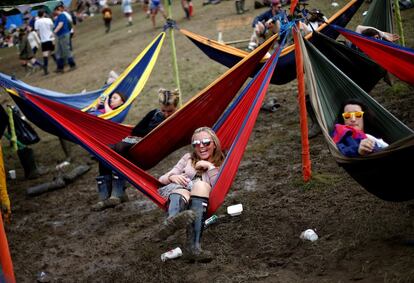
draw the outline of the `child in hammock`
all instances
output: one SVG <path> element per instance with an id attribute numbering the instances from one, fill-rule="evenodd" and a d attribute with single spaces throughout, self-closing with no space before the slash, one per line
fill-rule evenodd
<path id="1" fill-rule="evenodd" d="M 369 112 L 369 111 L 362 102 L 356 99 L 350 99 L 345 102 L 341 108 L 341 112 L 337 119 L 338 122 L 343 120 L 344 124 L 335 124 L 335 126 L 332 137 L 340 152 L 344 155 L 350 157 L 354 157 L 366 155 L 379 150 L 388 146 L 388 144 L 381 139 L 376 138 L 373 136 L 365 133 L 365 126 L 370 124 L 363 122 L 368 122 L 372 117 Z"/>
<path id="2" fill-rule="evenodd" d="M 210 192 L 218 176 L 219 168 L 225 159 L 218 137 L 211 128 L 206 127 L 202 127 L 195 130 L 192 137 L 192 142 L 193 152 L 185 154 L 171 170 L 159 178 L 160 182 L 166 186 L 159 188 L 159 193 L 168 199 L 168 216 L 160 228 L 159 235 L 160 239 L 165 239 L 179 230 L 183 228 L 187 228 L 187 242 L 186 253 L 192 261 L 207 262 L 212 260 L 211 252 L 201 249 L 201 238 L 203 230 L 204 221 L 206 217 Z"/>

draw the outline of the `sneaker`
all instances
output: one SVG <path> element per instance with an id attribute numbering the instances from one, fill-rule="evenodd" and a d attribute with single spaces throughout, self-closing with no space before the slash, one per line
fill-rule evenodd
<path id="1" fill-rule="evenodd" d="M 73 71 L 77 69 L 77 66 L 75 65 L 71 66 L 70 65 L 69 71 Z"/>
<path id="2" fill-rule="evenodd" d="M 167 218 L 166 220 L 161 226 L 158 232 L 158 235 L 161 240 L 165 240 L 166 239 L 171 235 L 172 235 L 179 230 L 185 228 L 194 221 L 196 216 L 193 210 L 185 210 L 172 217 Z"/>
<path id="3" fill-rule="evenodd" d="M 62 69 L 57 69 L 53 72 L 58 73 L 64 73 L 64 70 Z"/>

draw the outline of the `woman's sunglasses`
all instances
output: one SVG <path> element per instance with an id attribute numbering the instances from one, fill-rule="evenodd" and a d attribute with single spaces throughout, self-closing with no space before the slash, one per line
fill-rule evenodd
<path id="1" fill-rule="evenodd" d="M 363 111 L 356 111 L 354 112 L 346 112 L 342 113 L 343 118 L 346 120 L 350 119 L 351 117 L 358 118 L 362 118 L 364 113 Z"/>
<path id="2" fill-rule="evenodd" d="M 202 143 L 204 147 L 205 146 L 209 146 L 211 144 L 211 140 L 207 138 L 200 140 L 194 140 L 192 141 L 192 145 L 195 149 L 196 146 L 200 146 Z"/>

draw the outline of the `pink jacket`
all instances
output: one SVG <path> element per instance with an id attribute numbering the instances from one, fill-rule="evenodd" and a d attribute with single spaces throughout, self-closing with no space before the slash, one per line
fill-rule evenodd
<path id="1" fill-rule="evenodd" d="M 196 169 L 192 166 L 191 162 L 192 162 L 190 153 L 186 153 L 170 171 L 160 177 L 159 180 L 161 183 L 166 185 L 171 183 L 169 177 L 173 175 L 185 174 L 188 178 L 192 180 L 196 174 Z M 218 174 L 219 169 L 216 167 L 202 173 L 201 180 L 206 182 L 212 186 L 215 184 Z"/>

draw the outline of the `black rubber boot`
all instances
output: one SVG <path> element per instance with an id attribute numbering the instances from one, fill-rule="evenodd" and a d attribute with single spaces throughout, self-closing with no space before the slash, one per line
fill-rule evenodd
<path id="1" fill-rule="evenodd" d="M 201 241 L 202 235 L 204 228 L 204 222 L 206 218 L 207 214 L 208 204 L 208 198 L 195 196 L 192 196 L 190 200 L 190 210 L 194 212 L 195 216 L 195 219 L 192 224 L 188 225 L 187 230 L 187 246 L 186 248 L 188 253 L 187 257 L 190 261 L 205 262 L 210 262 L 213 258 L 213 254 L 209 251 L 201 249 Z"/>
<path id="2" fill-rule="evenodd" d="M 242 14 L 244 13 L 243 9 L 241 5 L 241 1 L 240 0 L 236 0 L 235 3 L 236 10 L 237 14 Z"/>
<path id="3" fill-rule="evenodd" d="M 240 8 L 242 12 L 243 13 L 249 11 L 249 9 L 245 9 L 245 0 L 240 0 Z"/>
<path id="4" fill-rule="evenodd" d="M 183 8 L 184 10 L 186 19 L 190 19 L 190 13 L 189 8 Z"/>
<path id="5" fill-rule="evenodd" d="M 317 136 L 321 133 L 321 130 L 318 124 L 316 116 L 311 104 L 310 99 L 308 94 L 306 97 L 306 108 L 307 112 L 312 124 L 311 125 L 308 132 L 308 138 L 311 139 Z"/>
<path id="6" fill-rule="evenodd" d="M 111 193 L 112 189 L 112 176 L 110 175 L 105 175 L 103 176 L 99 176 L 96 178 L 97 182 L 97 186 L 99 195 L 99 202 L 95 204 L 92 208 L 92 210 L 97 211 L 98 211 L 102 210 L 106 208 L 105 205 L 104 201 L 108 199 Z"/>
<path id="7" fill-rule="evenodd" d="M 128 201 L 128 198 L 125 192 L 126 184 L 126 183 L 125 179 L 120 176 L 116 174 L 114 174 L 112 180 L 112 189 L 110 198 L 105 201 L 105 206 L 108 207 L 113 207 L 119 205 L 120 203 Z"/>
<path id="8" fill-rule="evenodd" d="M 25 148 L 22 148 L 17 151 L 20 162 L 24 170 L 26 180 L 27 179 L 32 179 L 36 178 L 41 174 L 39 174 L 35 160 L 34 153 L 32 149 L 28 147 L 23 147 Z"/>
<path id="9" fill-rule="evenodd" d="M 194 221 L 195 217 L 193 211 L 186 210 L 187 206 L 187 202 L 185 198 L 181 194 L 173 193 L 169 195 L 168 217 L 161 226 L 158 235 L 161 240 L 165 239 L 172 235 L 179 230 L 187 227 L 190 223 Z"/>

